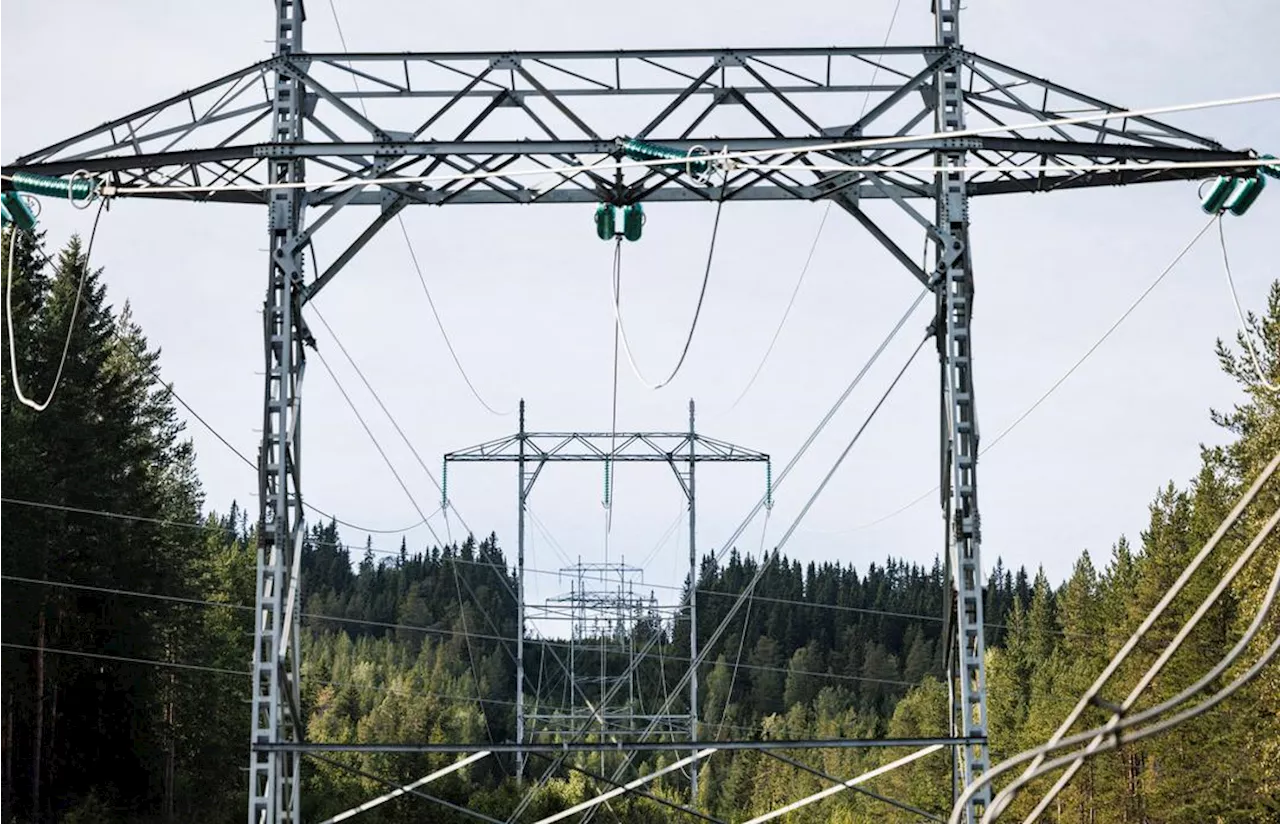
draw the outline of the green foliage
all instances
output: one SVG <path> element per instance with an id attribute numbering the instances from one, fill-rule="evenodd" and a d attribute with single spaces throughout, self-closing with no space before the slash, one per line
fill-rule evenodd
<path id="1" fill-rule="evenodd" d="M 26 394 L 43 397 L 52 381 L 82 277 L 84 284 L 58 399 L 41 415 L 2 392 L 4 496 L 70 508 L 4 507 L 4 574 L 46 583 L 5 582 L 3 634 L 3 821 L 237 821 L 243 819 L 248 733 L 246 663 L 257 547 L 247 514 L 234 503 L 225 515 L 205 513 L 193 453 L 157 373 L 159 359 L 128 310 L 111 308 L 98 272 L 87 272 L 76 239 L 47 267 L 36 239 L 23 234 L 16 245 L 14 295 L 16 355 Z M 382 554 L 367 540 L 354 557 L 334 522 L 312 525 L 303 547 L 302 707 L 309 739 L 340 743 L 504 741 L 514 738 L 515 580 L 496 536 Z M 950 733 L 942 628 L 944 570 L 892 560 L 860 570 L 834 562 L 801 564 L 774 552 L 754 593 L 702 670 L 701 737 L 770 740 L 940 736 Z M 1048 739 L 1142 618 L 1160 600 L 1241 493 L 1280 447 L 1280 395 L 1261 387 L 1241 338 L 1233 349 L 1218 343 L 1222 368 L 1241 384 L 1244 401 L 1212 416 L 1234 440 L 1203 452 L 1203 468 L 1187 486 L 1160 489 L 1139 543 L 1119 539 L 1106 558 L 1083 553 L 1062 586 L 996 560 L 985 591 L 991 753 L 995 762 Z M 1101 755 L 1080 772 L 1043 819 L 1056 822 L 1248 822 L 1280 819 L 1280 668 L 1272 667 L 1231 702 L 1172 733 Z M 742 821 L 821 789 L 903 756 L 902 750 L 831 749 L 820 751 L 721 751 L 698 764 L 700 809 L 725 821 Z M 1280 559 L 1280 541 L 1268 540 L 1136 705 L 1143 708 L 1177 693 L 1212 665 L 1252 619 Z M 902 802 L 896 807 L 859 790 L 844 791 L 786 817 L 788 824 L 917 821 L 913 808 L 939 815 L 950 803 L 951 754 L 943 750 L 874 780 L 864 789 Z M 454 762 L 454 755 L 344 754 L 305 762 L 303 819 L 319 820 L 386 791 L 386 782 L 410 781 Z M 1271 484 L 1104 695 L 1118 703 L 1280 501 L 1279 482 Z M 688 625 L 651 616 L 617 633 L 655 646 L 632 685 L 636 712 L 652 712 L 673 689 L 689 654 Z M 492 756 L 422 788 L 441 800 L 504 821 L 524 796 L 508 756 Z M 587 773 L 613 773 L 620 757 L 574 755 L 548 774 L 519 821 L 531 822 L 594 796 L 608 786 Z M 708 638 L 762 562 L 733 551 L 724 563 L 704 557 L 698 577 L 700 637 Z M 1249 318 L 1266 380 L 1280 383 L 1280 286 L 1275 283 L 1264 316 Z M 406 795 L 360 815 L 361 822 L 471 821 L 465 814 Z M 670 821 L 675 813 L 648 800 L 624 795 L 599 816 L 634 822 Z M 526 639 L 527 671 L 555 674 L 566 651 L 561 641 Z M 679 805 L 687 804 L 688 778 L 676 771 L 646 785 L 645 792 Z M 634 759 L 629 776 L 659 771 L 684 753 L 668 751 Z M 593 659 L 588 638 L 578 664 L 618 675 L 623 661 Z M 61 582 L 179 597 L 165 600 L 55 586 Z M 1280 622 L 1273 615 L 1247 660 L 1272 638 Z M 131 513 L 140 519 L 101 518 L 78 510 Z M 551 761 L 531 756 L 528 774 L 539 776 Z M 121 660 L 200 664 L 201 671 Z M 1010 818 L 1034 804 L 1032 792 L 1015 802 Z M 1101 709 L 1089 708 L 1080 725 L 1105 721 Z M 55 651 L 105 653 L 105 660 Z M 670 709 L 687 713 L 682 693 Z"/>

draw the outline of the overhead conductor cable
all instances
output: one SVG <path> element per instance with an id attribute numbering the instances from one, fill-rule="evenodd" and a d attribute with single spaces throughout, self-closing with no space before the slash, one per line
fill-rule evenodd
<path id="1" fill-rule="evenodd" d="M 615 246 L 613 276 L 611 280 L 612 304 L 617 329 L 624 353 L 635 377 L 650 390 L 661 389 L 670 383 L 679 373 L 688 355 L 701 313 L 711 273 L 728 175 L 726 170 L 717 203 L 703 279 L 693 317 L 678 360 L 669 375 L 660 382 L 654 383 L 648 380 L 640 371 L 635 361 L 621 316 L 620 297 L 621 240 Z"/>

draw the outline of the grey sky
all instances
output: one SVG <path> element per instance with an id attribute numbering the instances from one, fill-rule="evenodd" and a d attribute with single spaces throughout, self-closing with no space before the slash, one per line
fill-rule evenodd
<path id="1" fill-rule="evenodd" d="M 1158 486 L 1194 474 L 1200 442 L 1222 442 L 1207 413 L 1239 398 L 1213 359 L 1213 341 L 1236 327 L 1212 232 L 1085 366 L 980 464 L 985 560 L 1044 567 L 1059 580 L 1082 548 L 1103 557 L 1122 532 L 1136 539 Z M 726 413 L 764 351 L 817 228 L 822 204 L 726 206 L 704 317 L 684 371 L 668 389 L 649 393 L 621 365 L 619 428 L 679 429 L 693 395 L 704 433 L 771 453 L 780 468 L 913 297 L 916 284 L 851 219 L 833 211 L 790 322 L 755 387 L 735 413 Z M 608 425 L 613 323 L 608 288 L 611 246 L 595 239 L 589 207 L 408 209 L 405 218 L 438 307 L 469 374 L 491 405 L 507 410 L 526 397 L 530 429 L 605 429 Z M 1101 334 L 1204 222 L 1193 184 L 1174 184 L 980 199 L 973 204 L 976 387 L 981 427 L 989 440 L 1036 398 Z M 9 0 L 2 11 L 3 159 L 7 160 L 267 56 L 272 12 L 263 0 L 38 3 Z M 121 202 L 104 217 L 94 254 L 116 303 L 128 300 L 184 397 L 246 454 L 253 455 L 260 421 L 264 214 L 262 208 Z M 963 21 L 964 43 L 971 50 L 1117 104 L 1146 107 L 1277 91 L 1274 43 L 1280 9 L 1272 0 L 1225 3 L 1081 0 L 1068 13 L 1040 4 L 973 0 Z M 879 45 L 894 2 L 703 3 L 646 8 L 570 3 L 440 4 L 336 1 L 351 49 L 384 51 L 762 45 Z M 442 453 L 511 432 L 516 420 L 490 416 L 469 396 L 442 343 L 394 225 L 329 287 L 317 303 L 435 471 Z M 929 563 L 941 547 L 936 497 L 871 529 L 851 530 L 898 508 L 936 482 L 938 370 L 931 346 L 915 365 L 785 551 L 801 560 L 881 561 L 889 554 Z M 706 205 L 654 205 L 643 241 L 624 249 L 624 313 L 642 369 L 664 374 L 679 352 L 698 289 L 713 212 Z M 306 500 L 352 521 L 389 529 L 419 520 L 323 370 L 314 360 L 304 390 Z M 551 467 L 539 481 L 531 507 L 567 553 L 598 561 L 603 537 L 602 467 Z M 779 495 L 767 541 L 776 541 L 912 347 L 928 318 L 922 309 Z M 680 490 L 662 467 L 621 467 L 617 480 L 612 553 L 636 562 L 648 554 L 681 508 Z M 453 501 L 472 526 L 514 546 L 514 467 L 460 466 L 449 480 Z M 1280 212 L 1279 192 L 1265 192 L 1248 217 L 1227 221 L 1235 274 L 1246 306 L 1258 307 L 1275 272 L 1267 255 Z M 717 548 L 763 489 L 763 472 L 754 466 L 721 466 L 700 474 L 699 546 Z M 1280 103 L 1173 115 L 1167 121 L 1235 147 L 1280 151 Z M 208 504 L 223 511 L 233 497 L 254 508 L 255 474 L 192 422 Z M 324 334 L 319 343 L 426 510 L 435 510 L 439 497 Z M 891 43 L 931 42 L 927 0 L 903 0 Z M 50 202 L 41 220 L 55 246 L 89 225 L 90 216 Z M 310 50 L 339 49 L 327 2 L 311 0 L 305 39 Z M 645 579 L 677 582 L 684 555 L 673 540 L 658 553 Z M 562 561 L 535 529 L 528 565 L 555 569 Z M 531 577 L 533 599 L 554 595 L 560 584 Z M 738 545 L 756 551 L 761 530 L 752 526 Z M 378 535 L 374 544 L 394 550 L 400 538 Z M 417 528 L 409 543 L 419 549 L 429 537 Z"/>

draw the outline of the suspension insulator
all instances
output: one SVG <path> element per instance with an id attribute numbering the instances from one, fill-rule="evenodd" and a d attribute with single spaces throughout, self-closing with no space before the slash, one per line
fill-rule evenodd
<path id="1" fill-rule="evenodd" d="M 96 193 L 97 181 L 86 177 L 74 177 L 70 180 L 62 178 L 21 172 L 15 172 L 12 176 L 12 185 L 15 190 L 41 196 L 67 198 L 78 201 L 88 200 Z"/>
<path id="2" fill-rule="evenodd" d="M 1257 199 L 1265 186 L 1265 178 L 1259 175 L 1255 177 L 1238 180 L 1224 206 L 1226 210 L 1237 216 L 1243 216 Z"/>
<path id="3" fill-rule="evenodd" d="M 595 221 L 597 236 L 602 240 L 611 240 L 615 233 L 615 208 L 610 204 L 600 204 L 595 213 Z"/>
<path id="4" fill-rule="evenodd" d="M 642 207 L 640 203 L 632 203 L 623 208 L 623 235 L 629 241 L 637 241 L 641 238 L 645 217 Z"/>
<path id="5" fill-rule="evenodd" d="M 675 162 L 668 164 L 660 164 L 664 167 L 674 166 L 687 168 L 688 172 L 695 176 L 705 175 L 709 167 L 706 160 L 692 160 L 693 155 L 673 148 L 635 139 L 628 139 L 623 142 L 623 151 L 629 159 L 639 161 L 670 160 Z"/>
<path id="6" fill-rule="evenodd" d="M 1270 155 L 1261 155 L 1259 159 L 1273 161 L 1269 165 L 1261 166 L 1260 169 L 1262 173 L 1274 178 L 1280 179 L 1280 164 L 1274 156 Z"/>
<path id="7" fill-rule="evenodd" d="M 11 224 L 24 231 L 32 231 L 36 225 L 36 219 L 30 208 L 21 196 L 11 190 L 0 195 L 0 204 L 3 214 L 3 224 L 7 226 Z"/>
<path id="8" fill-rule="evenodd" d="M 1208 193 L 1202 200 L 1202 209 L 1205 213 L 1214 214 L 1221 212 L 1236 183 L 1236 179 L 1231 177 L 1218 177 L 1214 182 Z"/>

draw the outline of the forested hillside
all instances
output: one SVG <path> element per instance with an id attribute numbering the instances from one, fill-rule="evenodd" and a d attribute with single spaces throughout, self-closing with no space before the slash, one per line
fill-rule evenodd
<path id="1" fill-rule="evenodd" d="M 18 403 L 9 384 L 0 396 L 3 451 L 3 822 L 231 822 L 244 820 L 255 542 L 252 517 L 234 502 L 213 513 L 201 493 L 195 458 L 159 372 L 160 358 L 124 307 L 112 307 L 100 273 L 87 273 L 57 398 L 43 414 Z M 499 536 L 473 537 L 443 547 L 378 546 L 329 522 L 312 525 L 304 551 L 304 711 L 310 740 L 346 742 L 505 741 L 514 735 L 514 579 Z M 938 735 L 947 733 L 947 694 L 942 679 L 943 571 L 891 559 L 859 569 L 838 563 L 806 564 L 774 554 L 749 606 L 735 617 L 702 671 L 703 737 L 771 739 Z M 1205 451 L 1198 476 L 1158 491 L 1143 535 L 1097 554 L 1081 553 L 1069 580 L 1056 585 L 1039 572 L 995 566 L 986 591 L 993 762 L 1044 740 L 1225 515 L 1243 488 L 1280 447 L 1280 397 L 1260 388 L 1239 345 L 1219 347 L 1222 367 L 1242 385 L 1238 405 L 1212 414 L 1232 443 Z M 1274 667 L 1221 708 L 1169 734 L 1104 754 L 1081 772 L 1046 817 L 1060 822 L 1254 822 L 1280 819 L 1280 672 Z M 896 757 L 881 751 L 720 752 L 700 763 L 700 808 L 717 819 L 737 822 L 828 786 L 786 758 L 846 778 Z M 26 393 L 42 400 L 54 377 L 83 269 L 82 250 L 74 241 L 48 264 L 26 235 L 18 238 L 13 287 L 18 366 Z M 408 782 L 450 762 L 453 756 L 345 754 L 305 761 L 305 821 L 317 821 L 387 789 L 375 777 Z M 1172 695 L 1216 662 L 1254 612 L 1280 554 L 1273 538 L 1153 686 L 1157 699 Z M 493 757 L 424 788 L 441 799 L 505 821 L 520 799 L 509 757 Z M 654 620 L 629 630 L 655 647 L 637 677 L 636 709 L 655 708 L 689 659 L 688 628 Z M 938 815 L 949 805 L 949 761 L 940 752 L 877 780 L 867 788 Z M 710 636 L 761 561 L 733 552 L 720 563 L 706 557 L 698 579 L 700 637 Z M 919 821 L 920 815 L 850 791 L 794 814 L 790 822 Z M 561 768 L 519 820 L 530 822 L 607 788 L 582 773 Z M 421 799 L 406 796 L 353 819 L 370 822 L 476 820 Z M 1280 286 L 1277 281 L 1256 330 L 1265 373 L 1280 381 Z M 1280 503 L 1280 484 L 1272 484 L 1210 565 L 1217 574 Z M 601 821 L 654 822 L 684 818 L 648 800 L 618 798 Z M 563 640 L 528 639 L 529 672 L 555 672 Z M 1185 600 L 1140 650 L 1149 663 L 1193 607 Z M 645 788 L 655 795 L 683 803 L 689 778 L 676 771 Z M 572 764 L 596 773 L 616 767 L 618 757 L 581 757 Z M 679 756 L 649 754 L 636 767 L 651 772 Z M 1270 616 L 1263 644 L 1280 632 L 1280 619 Z M 531 757 L 529 773 L 540 775 L 547 762 Z"/>

